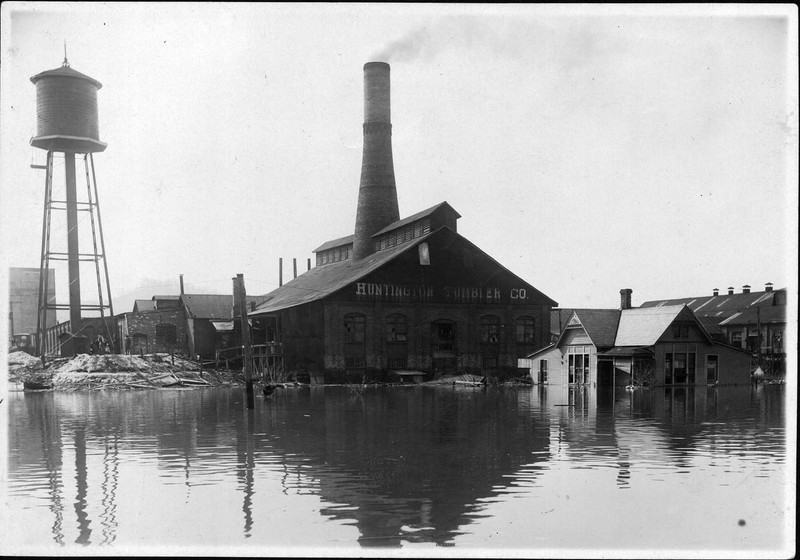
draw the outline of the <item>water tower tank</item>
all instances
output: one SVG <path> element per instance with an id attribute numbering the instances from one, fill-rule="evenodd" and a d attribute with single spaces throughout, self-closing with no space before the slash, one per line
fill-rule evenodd
<path id="1" fill-rule="evenodd" d="M 100 82 L 73 69 L 66 63 L 59 68 L 42 72 L 30 78 L 36 87 L 37 101 L 37 136 L 31 139 L 31 145 L 49 151 L 81 153 L 103 152 L 107 145 L 99 140 L 97 98 L 97 90 L 103 86 Z"/>

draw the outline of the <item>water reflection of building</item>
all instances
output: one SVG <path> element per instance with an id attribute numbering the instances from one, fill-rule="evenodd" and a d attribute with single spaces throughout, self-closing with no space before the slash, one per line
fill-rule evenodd
<path id="1" fill-rule="evenodd" d="M 731 388 L 681 387 L 633 391 L 580 387 L 537 387 L 521 390 L 416 387 L 368 390 L 362 393 L 343 387 L 317 387 L 280 391 L 253 411 L 246 411 L 241 389 L 169 392 L 28 394 L 10 399 L 10 476 L 28 491 L 46 499 L 52 517 L 51 538 L 56 543 L 104 544 L 117 541 L 118 526 L 130 521 L 119 514 L 117 495 L 130 495 L 132 481 L 120 478 L 121 466 L 133 456 L 154 458 L 143 462 L 158 467 L 158 478 L 148 479 L 147 496 L 164 484 L 185 483 L 186 497 L 177 504 L 164 503 L 167 516 L 193 501 L 192 488 L 213 478 L 226 492 L 225 509 L 234 503 L 245 539 L 270 533 L 273 512 L 263 506 L 264 484 L 290 495 L 313 493 L 323 501 L 319 515 L 357 527 L 361 546 L 400 546 L 404 541 L 449 544 L 482 514 L 487 502 L 506 499 L 501 494 L 518 491 L 561 461 L 581 468 L 614 469 L 620 489 L 641 484 L 643 468 L 691 468 L 699 449 L 726 457 L 744 441 L 760 452 L 771 453 L 773 427 L 782 425 L 784 396 L 781 386 Z M 219 479 L 219 472 L 232 472 L 235 487 Z"/>
<path id="2" fill-rule="evenodd" d="M 524 467 L 529 474 L 546 458 L 549 436 L 548 426 L 533 419 L 529 406 L 530 392 L 478 391 L 473 398 L 453 388 L 417 388 L 402 392 L 375 391 L 362 396 L 354 394 L 344 399 L 325 399 L 324 414 L 307 415 L 307 397 L 293 393 L 285 394 L 286 403 L 280 407 L 280 415 L 269 419 L 266 431 L 275 435 L 275 451 L 285 454 L 286 460 L 302 456 L 306 475 L 318 479 L 321 498 L 333 504 L 320 512 L 335 519 L 354 519 L 361 534 L 359 542 L 362 546 L 399 546 L 403 540 L 446 544 L 481 510 L 480 500 L 495 495 L 495 487 L 507 485 L 507 477 Z M 291 432 L 305 423 L 308 427 L 301 436 Z"/>

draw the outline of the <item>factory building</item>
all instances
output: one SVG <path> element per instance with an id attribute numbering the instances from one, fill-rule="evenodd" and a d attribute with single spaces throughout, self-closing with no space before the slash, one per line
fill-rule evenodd
<path id="1" fill-rule="evenodd" d="M 517 375 L 517 360 L 549 342 L 550 309 L 558 304 L 457 233 L 458 212 L 445 202 L 400 220 L 392 157 L 389 76 L 389 64 L 371 61 L 364 66 L 365 115 L 363 157 L 354 234 L 323 243 L 315 250 L 316 266 L 265 296 L 265 301 L 247 313 L 253 322 L 254 344 L 277 343 L 286 372 L 320 382 L 433 378 L 445 374 L 477 374 L 502 378 Z"/>

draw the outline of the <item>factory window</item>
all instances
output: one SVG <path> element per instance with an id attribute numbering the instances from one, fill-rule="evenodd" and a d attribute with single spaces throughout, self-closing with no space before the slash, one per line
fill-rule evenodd
<path id="1" fill-rule="evenodd" d="M 175 344 L 177 340 L 177 333 L 176 326 L 172 324 L 163 323 L 156 325 L 156 343 L 162 345 Z"/>
<path id="2" fill-rule="evenodd" d="M 376 240 L 374 243 L 374 251 L 379 251 L 380 249 L 380 242 Z"/>
<path id="3" fill-rule="evenodd" d="M 322 253 L 317 253 L 316 258 L 316 265 L 318 266 L 322 264 Z"/>
<path id="4" fill-rule="evenodd" d="M 736 346 L 734 347 L 741 348 L 742 346 L 742 332 L 740 331 L 736 331 L 731 333 L 731 345 Z"/>
<path id="5" fill-rule="evenodd" d="M 488 343 L 495 344 L 499 342 L 500 332 L 500 321 L 499 317 L 492 315 L 488 315 L 481 318 L 480 329 L 480 342 L 485 344 Z"/>
<path id="6" fill-rule="evenodd" d="M 405 315 L 397 314 L 392 314 L 387 319 L 387 342 L 406 342 L 407 332 L 407 321 Z"/>
<path id="7" fill-rule="evenodd" d="M 347 314 L 344 319 L 345 325 L 345 343 L 358 343 L 362 344 L 365 342 L 366 322 L 365 316 L 360 314 Z"/>
<path id="8" fill-rule="evenodd" d="M 435 353 L 440 352 L 447 353 L 451 353 L 455 351 L 456 324 L 454 322 L 445 320 L 432 323 L 432 351 Z"/>
<path id="9" fill-rule="evenodd" d="M 387 345 L 387 364 L 389 368 L 394 368 L 403 369 L 407 367 L 407 323 L 406 316 L 399 314 L 392 314 L 387 317 L 386 337 Z"/>
<path id="10" fill-rule="evenodd" d="M 337 262 L 341 260 L 341 248 L 336 248 L 335 251 L 335 257 L 334 257 Z"/>
<path id="11" fill-rule="evenodd" d="M 410 241 L 413 237 L 413 227 L 410 226 L 405 229 L 405 241 Z"/>
<path id="12" fill-rule="evenodd" d="M 496 368 L 499 362 L 500 338 L 500 332 L 501 326 L 499 317 L 492 315 L 482 316 L 480 323 L 480 330 L 481 354 L 482 366 L 487 369 Z"/>
<path id="13" fill-rule="evenodd" d="M 397 232 L 397 240 L 396 242 L 398 245 L 404 242 L 404 234 L 402 230 L 401 230 Z"/>
<path id="14" fill-rule="evenodd" d="M 394 247 L 395 243 L 395 238 L 392 234 L 392 236 L 384 236 L 384 239 L 386 239 L 387 245 L 389 248 Z"/>
<path id="15" fill-rule="evenodd" d="M 422 221 L 422 235 L 426 235 L 426 234 L 430 233 L 430 219 L 426 219 Z"/>
<path id="16" fill-rule="evenodd" d="M 516 342 L 519 344 L 530 344 L 534 343 L 534 330 L 535 322 L 533 318 L 534 317 L 524 316 L 516 319 Z"/>
<path id="17" fill-rule="evenodd" d="M 345 334 L 344 347 L 345 367 L 348 373 L 358 373 L 365 368 L 366 364 L 365 339 L 366 325 L 366 319 L 364 315 L 358 314 L 347 314 L 344 318 Z"/>
<path id="18" fill-rule="evenodd" d="M 381 250 L 386 249 L 387 245 L 387 241 L 385 237 L 382 237 L 380 240 L 380 248 Z"/>
<path id="19" fill-rule="evenodd" d="M 327 252 L 323 252 L 322 255 L 322 264 L 327 264 L 328 260 L 328 254 Z"/>

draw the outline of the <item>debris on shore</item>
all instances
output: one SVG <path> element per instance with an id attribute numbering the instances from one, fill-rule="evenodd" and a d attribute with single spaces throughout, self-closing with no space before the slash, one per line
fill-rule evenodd
<path id="1" fill-rule="evenodd" d="M 243 383 L 242 372 L 202 369 L 198 363 L 163 353 L 140 355 L 107 354 L 99 355 L 80 354 L 72 358 L 58 358 L 50 360 L 43 367 L 41 360 L 21 352 L 9 354 L 9 381 L 23 384 L 26 389 L 86 390 L 105 389 L 145 389 L 179 387 L 224 386 L 237 386 Z"/>

